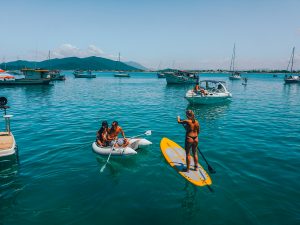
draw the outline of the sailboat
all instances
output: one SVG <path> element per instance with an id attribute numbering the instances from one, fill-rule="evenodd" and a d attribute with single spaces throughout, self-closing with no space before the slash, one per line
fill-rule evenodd
<path id="1" fill-rule="evenodd" d="M 131 76 L 129 74 L 119 70 L 119 72 L 118 70 L 116 74 L 114 74 L 114 77 L 121 77 L 119 78 L 124 77 L 128 78 Z M 118 68 L 120 65 L 121 61 L 120 60 L 120 52 L 118 58 L 118 63 L 117 64 L 119 65 Z"/>
<path id="2" fill-rule="evenodd" d="M 292 53 L 287 67 L 287 71 L 289 71 L 289 66 L 290 68 L 290 74 L 288 77 L 287 73 L 284 78 L 285 83 L 300 83 L 300 76 L 297 76 L 293 75 L 293 69 L 294 59 L 294 55 L 295 47 L 293 47 Z"/>
<path id="3" fill-rule="evenodd" d="M 234 45 L 233 52 L 231 61 L 230 70 L 228 70 L 232 73 L 231 74 L 229 77 L 230 80 L 240 80 L 241 78 L 241 76 L 239 72 L 235 71 L 235 67 L 234 69 L 235 63 L 235 43 Z"/>

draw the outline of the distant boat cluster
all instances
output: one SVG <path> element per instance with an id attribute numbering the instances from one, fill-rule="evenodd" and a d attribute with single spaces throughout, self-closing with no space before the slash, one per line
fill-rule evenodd
<path id="1" fill-rule="evenodd" d="M 182 71 L 172 71 L 163 72 L 161 71 L 157 73 L 157 78 L 166 78 L 167 85 L 168 84 L 190 84 L 197 83 L 201 80 L 200 79 L 198 74 L 194 72 Z M 284 81 L 286 83 L 300 83 L 300 75 L 296 75 L 294 69 L 293 71 L 294 60 L 294 56 L 295 48 L 294 46 L 286 71 L 290 72 L 285 74 Z M 248 78 L 247 77 L 243 77 L 241 76 L 241 72 L 235 70 L 235 44 L 234 44 L 230 67 L 229 72 L 229 80 L 233 81 L 236 80 L 243 80 L 243 85 L 247 85 Z M 273 74 L 273 77 L 277 77 L 277 74 Z"/>

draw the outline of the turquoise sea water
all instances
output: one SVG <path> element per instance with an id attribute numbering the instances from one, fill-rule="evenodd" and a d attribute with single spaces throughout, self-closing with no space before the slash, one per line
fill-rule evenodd
<path id="1" fill-rule="evenodd" d="M 242 86 L 240 81 L 230 82 L 225 74 L 207 74 L 200 77 L 225 80 L 233 96 L 232 102 L 224 105 L 206 106 L 189 106 L 183 96 L 189 87 L 167 86 L 165 79 L 157 79 L 155 74 L 143 73 L 134 73 L 130 79 L 115 78 L 109 73 L 99 73 L 97 79 L 74 79 L 70 72 L 66 72 L 68 79 L 64 82 L 56 82 L 51 86 L 0 87 L 0 95 L 8 98 L 11 108 L 9 112 L 14 115 L 12 122 L 12 129 L 19 147 L 19 164 L 12 158 L 0 159 L 0 225 L 55 224 L 200 224 L 300 224 L 300 182 L 299 178 L 300 160 L 300 85 L 284 85 L 282 77 L 274 78 L 269 74 L 246 74 L 249 79 L 246 87 Z M 165 136 L 183 145 L 184 141 L 184 130 L 176 121 L 177 114 L 183 116 L 187 108 L 194 110 L 201 125 L 200 148 L 218 173 L 212 175 L 214 193 L 205 187 L 196 187 L 188 183 L 166 163 L 160 151 L 159 142 Z M 118 120 L 128 136 L 140 134 L 150 129 L 154 131 L 149 138 L 153 143 L 152 147 L 131 158 L 123 159 L 111 159 L 104 172 L 100 174 L 100 169 L 107 158 L 97 157 L 90 149 L 101 120 L 109 121 Z M 201 158 L 201 164 L 208 169 Z"/>

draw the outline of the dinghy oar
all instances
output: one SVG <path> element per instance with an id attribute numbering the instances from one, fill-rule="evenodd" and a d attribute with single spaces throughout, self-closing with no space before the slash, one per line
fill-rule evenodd
<path id="1" fill-rule="evenodd" d="M 129 138 L 131 139 L 142 136 L 144 135 L 149 136 L 153 133 L 152 132 L 151 130 L 147 130 L 146 132 L 140 135 L 134 136 Z"/>
<path id="2" fill-rule="evenodd" d="M 204 155 L 200 150 L 198 146 L 197 147 L 197 148 L 202 157 L 206 163 L 208 167 L 209 172 L 213 174 L 217 172 L 209 165 L 209 164 Z"/>
<path id="3" fill-rule="evenodd" d="M 117 140 L 116 138 L 115 141 L 115 142 L 112 147 L 110 153 L 106 162 L 101 168 L 100 171 L 100 173 L 102 173 L 106 167 L 106 166 L 109 161 L 111 154 L 114 149 L 115 144 L 116 146 Z"/>

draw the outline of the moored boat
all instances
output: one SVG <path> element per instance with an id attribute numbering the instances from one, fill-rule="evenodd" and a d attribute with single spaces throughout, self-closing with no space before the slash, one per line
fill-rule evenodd
<path id="1" fill-rule="evenodd" d="M 9 74 L 8 75 L 8 76 L 0 78 L 0 85 L 35 85 L 44 84 L 48 85 L 49 84 L 51 80 L 50 78 L 49 71 L 48 70 L 40 69 L 22 69 L 21 71 L 23 72 L 24 78 L 19 78 L 17 79 L 16 77 Z"/>
<path id="2" fill-rule="evenodd" d="M 293 71 L 294 59 L 294 55 L 295 47 L 293 47 L 292 53 L 287 67 L 287 71 L 291 71 L 290 72 L 289 76 L 288 74 L 285 75 L 284 80 L 286 84 L 295 83 L 300 83 L 300 76 L 298 75 L 292 75 L 294 74 Z"/>
<path id="3" fill-rule="evenodd" d="M 124 78 L 128 78 L 131 76 L 129 74 L 124 72 L 125 71 L 117 70 L 117 73 L 114 74 L 114 77 Z M 121 64 L 120 57 L 120 52 L 118 56 L 117 68 L 121 67 L 119 65 Z"/>
<path id="4" fill-rule="evenodd" d="M 230 80 L 241 80 L 241 78 L 242 78 L 240 73 L 236 71 L 235 70 L 235 43 L 234 45 L 233 52 L 231 62 L 229 72 L 230 70 L 231 75 L 229 77 Z"/>
<path id="5" fill-rule="evenodd" d="M 10 117 L 11 119 L 12 115 L 7 115 L 6 112 L 6 110 L 10 107 L 6 105 L 7 103 L 7 99 L 4 97 L 0 97 L 0 109 L 3 110 L 4 110 L 4 114 L 5 124 L 6 129 L 4 132 L 0 132 L 0 157 L 8 156 L 11 155 L 15 154 L 17 150 L 17 146 L 13 135 L 10 129 Z"/>
<path id="6" fill-rule="evenodd" d="M 51 78 L 51 80 L 66 80 L 65 75 L 62 75 L 59 70 L 52 70 L 48 72 L 50 73 L 49 74 Z"/>
<path id="7" fill-rule="evenodd" d="M 226 83 L 223 81 L 207 80 L 204 80 L 200 81 L 200 90 L 190 90 L 186 92 L 185 98 L 190 102 L 188 103 L 197 104 L 214 104 L 226 102 L 231 100 L 232 94 L 228 91 L 226 87 Z"/>
<path id="8" fill-rule="evenodd" d="M 146 139 L 142 138 L 127 138 L 129 139 L 129 143 L 128 146 L 124 147 L 115 147 L 113 148 L 109 146 L 108 147 L 104 147 L 100 146 L 95 142 L 93 142 L 92 147 L 93 151 L 97 154 L 104 156 L 106 156 L 110 154 L 111 152 L 111 156 L 129 156 L 137 154 L 137 149 L 142 149 L 152 144 L 151 142 Z"/>
<path id="9" fill-rule="evenodd" d="M 77 78 L 96 78 L 96 75 L 95 74 L 91 74 L 93 73 L 89 70 L 90 71 L 75 70 L 73 73 L 76 79 Z"/>
<path id="10" fill-rule="evenodd" d="M 164 72 L 167 83 L 168 84 L 194 84 L 198 83 L 199 76 L 194 73 L 182 71 L 178 71 L 174 72 Z"/>

